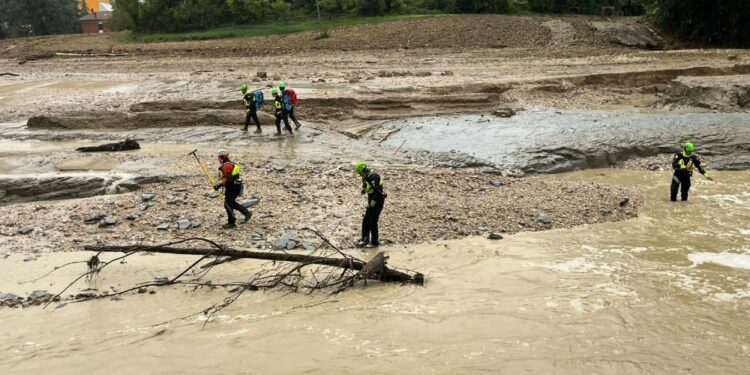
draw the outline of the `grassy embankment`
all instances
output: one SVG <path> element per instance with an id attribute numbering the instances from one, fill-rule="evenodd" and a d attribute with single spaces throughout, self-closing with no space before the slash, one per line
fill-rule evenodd
<path id="1" fill-rule="evenodd" d="M 394 16 L 341 18 L 330 20 L 325 20 L 321 23 L 314 21 L 308 21 L 296 23 L 273 23 L 254 25 L 233 25 L 202 31 L 178 33 L 163 33 L 141 34 L 125 33 L 124 42 L 153 42 L 176 41 L 207 40 L 215 39 L 252 37 L 285 34 L 308 31 L 321 31 L 321 37 L 327 36 L 327 30 L 336 27 L 397 21 L 401 20 L 428 17 L 432 17 L 436 15 L 392 15 Z"/>

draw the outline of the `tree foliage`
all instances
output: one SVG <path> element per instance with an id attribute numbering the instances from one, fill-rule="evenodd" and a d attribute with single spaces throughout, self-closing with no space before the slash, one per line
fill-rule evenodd
<path id="1" fill-rule="evenodd" d="M 80 26 L 77 20 L 81 11 L 76 0 L 0 0 L 0 37 L 12 37 L 45 35 L 80 32 Z"/>
<path id="2" fill-rule="evenodd" d="M 686 40 L 697 42 L 702 42 L 725 45 L 750 46 L 750 0 L 655 0 L 650 3 L 651 11 L 657 22 L 667 30 Z"/>

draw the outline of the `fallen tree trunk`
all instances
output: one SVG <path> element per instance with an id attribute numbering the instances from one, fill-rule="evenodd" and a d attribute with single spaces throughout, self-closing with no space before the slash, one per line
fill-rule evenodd
<path id="1" fill-rule="evenodd" d="M 125 141 L 114 143 L 110 143 L 97 146 L 83 147 L 77 148 L 76 151 L 83 152 L 109 152 L 124 151 L 140 149 L 140 146 L 138 142 L 132 139 L 126 139 Z"/>
<path id="2" fill-rule="evenodd" d="M 258 252 L 239 250 L 225 247 L 221 249 L 211 248 L 182 248 L 163 246 L 146 247 L 142 246 L 89 246 L 83 248 L 88 251 L 101 252 L 119 252 L 123 253 L 146 252 L 171 254 L 227 257 L 235 259 L 253 259 L 283 262 L 293 262 L 305 264 L 312 264 L 360 271 L 357 276 L 361 279 L 379 280 L 385 282 L 394 282 L 409 283 L 421 285 L 424 283 L 424 275 L 416 272 L 412 274 L 395 270 L 387 267 L 386 263 L 388 258 L 383 252 L 378 253 L 371 261 L 365 262 L 351 258 L 334 258 L 299 254 Z"/>

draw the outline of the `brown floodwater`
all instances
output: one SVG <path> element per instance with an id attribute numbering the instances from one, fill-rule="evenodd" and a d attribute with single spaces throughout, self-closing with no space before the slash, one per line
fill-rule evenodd
<path id="1" fill-rule="evenodd" d="M 270 292 L 250 292 L 206 323 L 201 315 L 160 323 L 198 312 L 228 295 L 222 289 L 190 291 L 182 287 L 157 288 L 157 293 L 129 295 L 118 301 L 108 300 L 22 309 L 0 308 L 0 372 L 17 374 L 144 373 L 385 373 L 455 373 L 746 374 L 750 364 L 750 172 L 718 172 L 715 183 L 696 178 L 689 203 L 672 203 L 667 200 L 668 173 L 618 170 L 591 170 L 548 177 L 640 186 L 647 200 L 640 216 L 634 220 L 535 233 L 520 233 L 495 242 L 478 237 L 416 245 L 387 247 L 392 264 L 421 271 L 427 278 L 426 286 L 369 285 L 334 296 L 319 294 L 308 296 Z M 37 282 L 25 283 L 68 261 L 86 259 L 86 253 L 54 253 L 41 255 L 36 261 L 24 262 L 25 254 L 0 255 L 0 291 L 23 295 L 39 288 L 56 293 L 83 270 L 83 264 L 64 268 Z M 107 269 L 94 281 L 73 288 L 121 289 L 132 284 L 174 274 L 196 259 L 187 257 L 142 255 Z M 210 275 L 211 280 L 241 280 L 256 267 L 252 261 L 240 261 L 219 266 Z"/>

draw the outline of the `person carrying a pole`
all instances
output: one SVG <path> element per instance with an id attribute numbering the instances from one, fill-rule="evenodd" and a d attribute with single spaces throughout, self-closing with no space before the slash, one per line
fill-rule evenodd
<path id="1" fill-rule="evenodd" d="M 226 210 L 229 222 L 221 227 L 227 229 L 236 227 L 236 218 L 234 214 L 234 210 L 239 211 L 244 217 L 243 223 L 250 220 L 252 213 L 245 207 L 237 203 L 236 199 L 240 196 L 243 189 L 243 184 L 240 178 L 240 165 L 230 160 L 230 156 L 226 150 L 219 150 L 217 154 L 220 164 L 219 168 L 220 181 L 214 186 L 214 190 L 224 189 L 224 206 Z"/>

